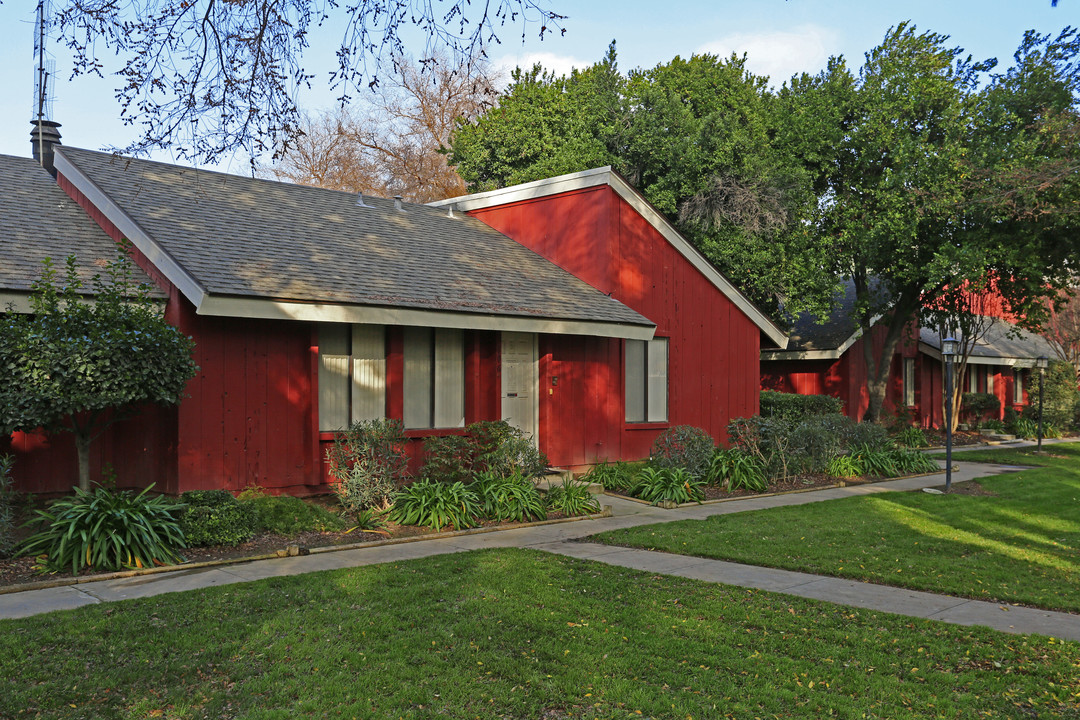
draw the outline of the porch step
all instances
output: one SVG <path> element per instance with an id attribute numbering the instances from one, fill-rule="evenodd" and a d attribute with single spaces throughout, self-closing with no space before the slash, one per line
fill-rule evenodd
<path id="1" fill-rule="evenodd" d="M 984 437 L 987 437 L 987 444 L 997 444 L 1017 441 L 1016 435 L 997 433 L 984 433 Z"/>
<path id="2" fill-rule="evenodd" d="M 546 491 L 554 487 L 558 487 L 566 480 L 574 481 L 575 477 L 573 472 L 569 470 L 556 469 L 546 475 L 538 478 L 534 481 L 539 489 Z M 587 486 L 589 493 L 595 496 L 601 496 L 605 493 L 603 487 L 598 483 L 589 483 Z"/>

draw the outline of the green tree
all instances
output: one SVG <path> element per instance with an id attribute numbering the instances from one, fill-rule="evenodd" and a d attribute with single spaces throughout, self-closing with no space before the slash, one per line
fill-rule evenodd
<path id="1" fill-rule="evenodd" d="M 496 107 L 473 122 L 461 125 L 452 137 L 452 161 L 475 192 L 611 164 L 679 228 L 690 241 L 763 307 L 797 312 L 808 309 L 822 311 L 830 304 L 836 282 L 820 270 L 826 259 L 805 222 L 816 200 L 809 186 L 810 175 L 775 149 L 770 139 L 775 132 L 767 83 L 745 70 L 745 58 L 698 55 L 622 75 L 617 67 L 614 43 L 603 60 L 588 69 L 557 78 L 538 67 L 515 73 L 512 85 Z"/>
<path id="2" fill-rule="evenodd" d="M 192 358 L 193 341 L 163 319 L 160 308 L 149 296 L 149 288 L 132 283 L 131 262 L 122 251 L 120 257 L 105 267 L 105 277 L 95 275 L 92 300 L 81 296 L 75 257 L 67 258 L 65 275 L 61 278 L 50 260 L 46 260 L 42 277 L 34 282 L 30 314 L 0 313 L 0 366 L 6 379 L 0 386 L 0 434 L 44 429 L 73 432 L 78 456 L 78 487 L 89 490 L 89 452 L 91 443 L 110 424 L 135 412 L 146 403 L 177 405 L 184 396 L 185 385 L 198 369 Z"/>

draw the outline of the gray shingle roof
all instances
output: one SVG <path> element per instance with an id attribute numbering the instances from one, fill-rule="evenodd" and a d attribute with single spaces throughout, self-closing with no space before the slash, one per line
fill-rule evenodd
<path id="1" fill-rule="evenodd" d="M 819 323 L 818 318 L 810 313 L 802 313 L 793 321 L 786 351 L 811 351 L 834 350 L 840 347 L 858 331 L 858 324 L 854 315 L 855 297 L 854 284 L 850 281 L 844 281 L 842 288 L 835 298 L 834 310 L 824 323 Z"/>
<path id="2" fill-rule="evenodd" d="M 973 358 L 996 358 L 1006 360 L 1031 360 L 1041 357 L 1055 358 L 1055 353 L 1051 345 L 1041 336 L 1022 329 L 1002 319 L 995 319 L 982 338 L 977 341 L 972 352 Z M 939 351 L 941 347 L 941 336 L 934 328 L 922 327 L 920 331 L 920 341 Z M 957 339 L 961 339 L 958 332 Z"/>
<path id="3" fill-rule="evenodd" d="M 57 151 L 82 172 L 211 295 L 303 302 L 368 305 L 652 326 L 650 321 L 526 248 L 475 219 L 460 215 L 450 218 L 444 209 L 404 203 L 404 212 L 397 211 L 393 200 L 364 197 L 367 207 L 360 207 L 354 194 L 201 170 L 65 147 Z"/>
<path id="4" fill-rule="evenodd" d="M 32 282 L 40 277 L 43 268 L 42 261 L 47 257 L 52 259 L 59 272 L 63 274 L 66 257 L 75 254 L 80 277 L 88 294 L 92 288 L 91 278 L 102 271 L 103 265 L 117 258 L 116 243 L 58 186 L 55 180 L 32 159 L 0 154 L 0 290 L 21 293 L 30 291 Z M 149 278 L 135 267 L 135 281 L 149 283 Z"/>

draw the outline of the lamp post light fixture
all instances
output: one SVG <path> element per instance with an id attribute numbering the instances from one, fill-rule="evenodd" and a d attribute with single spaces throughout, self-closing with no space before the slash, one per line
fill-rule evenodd
<path id="1" fill-rule="evenodd" d="M 1037 444 L 1037 451 L 1041 452 L 1043 436 L 1043 407 L 1044 399 L 1043 386 L 1044 376 L 1049 362 L 1047 356 L 1040 356 L 1036 361 L 1036 366 L 1039 372 L 1039 398 L 1038 421 Z"/>
<path id="2" fill-rule="evenodd" d="M 954 358 L 957 353 L 959 342 L 950 335 L 942 341 L 941 350 L 942 357 L 945 361 L 945 418 L 946 440 L 946 478 L 945 493 L 949 492 L 951 488 L 952 460 L 952 430 L 953 408 L 953 368 Z"/>

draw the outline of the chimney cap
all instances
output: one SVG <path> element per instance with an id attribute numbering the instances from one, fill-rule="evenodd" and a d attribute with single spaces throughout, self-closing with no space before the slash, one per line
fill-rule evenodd
<path id="1" fill-rule="evenodd" d="M 31 133 L 32 151 L 32 157 L 36 160 L 55 177 L 56 173 L 53 161 L 55 145 L 60 145 L 61 134 L 58 129 L 62 125 L 54 121 L 43 119 L 36 119 L 31 121 L 33 128 Z"/>

